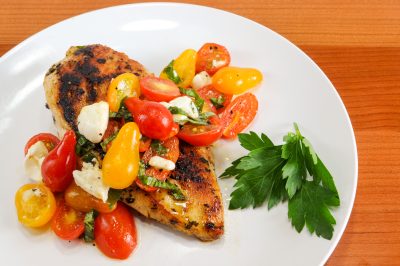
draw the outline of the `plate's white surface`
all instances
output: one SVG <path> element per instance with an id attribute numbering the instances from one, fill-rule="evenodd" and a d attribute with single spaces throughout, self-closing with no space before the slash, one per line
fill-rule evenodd
<path id="1" fill-rule="evenodd" d="M 345 228 L 353 205 L 357 180 L 357 156 L 354 135 L 348 115 L 335 89 L 320 69 L 301 51 L 281 36 L 258 24 L 246 19 L 223 11 L 192 5 L 154 3 L 122 6 L 100 10 L 69 19 L 53 26 L 31 37 L 0 58 L 0 158 L 1 168 L 0 191 L 0 242 L 1 260 L 8 265 L 72 265 L 108 265 L 115 263 L 127 265 L 322 265 L 332 252 Z M 225 45 L 231 53 L 232 65 L 255 67 L 263 71 L 264 81 L 261 87 L 255 91 L 259 101 L 259 112 L 255 121 L 249 130 L 267 133 L 277 144 L 288 130 L 292 130 L 292 122 L 298 122 L 303 135 L 307 136 L 335 178 L 342 206 L 333 212 L 337 222 L 333 239 L 329 241 L 312 236 L 305 230 L 299 235 L 291 226 L 287 216 L 287 205 L 282 205 L 268 212 L 266 208 L 230 211 L 225 211 L 226 233 L 222 239 L 211 243 L 203 243 L 175 232 L 142 218 L 136 219 L 140 244 L 128 260 L 119 262 L 106 258 L 94 247 L 78 242 L 60 241 L 51 231 L 43 232 L 28 230 L 18 223 L 14 207 L 14 192 L 23 184 L 30 181 L 23 174 L 23 147 L 29 137 L 39 132 L 54 131 L 50 111 L 46 109 L 42 84 L 45 72 L 53 63 L 61 59 L 69 46 L 100 43 L 124 52 L 142 63 L 151 71 L 157 73 L 174 57 L 187 48 L 197 49 L 205 42 L 216 42 Z M 243 155 L 245 151 L 235 142 L 219 141 L 215 150 L 217 173 L 221 173 L 231 160 Z M 219 180 L 226 207 L 234 180 Z"/>

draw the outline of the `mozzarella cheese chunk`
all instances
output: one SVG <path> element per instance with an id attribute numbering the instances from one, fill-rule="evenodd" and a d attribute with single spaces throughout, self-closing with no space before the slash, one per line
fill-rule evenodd
<path id="1" fill-rule="evenodd" d="M 203 71 L 195 75 L 192 81 L 192 88 L 194 89 L 198 89 L 211 84 L 212 82 L 212 80 L 208 73 L 205 71 Z"/>
<path id="2" fill-rule="evenodd" d="M 196 106 L 190 97 L 186 96 L 180 96 L 182 97 L 178 97 L 172 100 L 168 103 L 169 106 L 173 106 L 177 107 L 181 109 L 190 117 L 195 119 L 199 117 L 199 113 Z"/>
<path id="3" fill-rule="evenodd" d="M 42 181 L 41 166 L 44 159 L 47 155 L 48 151 L 43 141 L 39 141 L 35 143 L 29 148 L 27 153 L 25 157 L 24 166 L 25 174 L 34 181 L 38 182 Z"/>
<path id="4" fill-rule="evenodd" d="M 78 127 L 79 133 L 83 135 L 87 139 L 93 143 L 99 143 L 102 139 L 105 132 L 107 128 L 109 117 L 109 106 L 107 102 L 103 101 L 86 106 L 82 108 L 78 117 Z"/>
<path id="5" fill-rule="evenodd" d="M 102 172 L 96 159 L 92 159 L 94 164 L 90 163 L 83 162 L 82 170 L 73 170 L 73 176 L 76 184 L 84 190 L 95 197 L 100 199 L 104 202 L 106 202 L 108 197 L 108 192 L 110 187 L 107 186 L 103 183 Z"/>
<path id="6" fill-rule="evenodd" d="M 175 163 L 172 161 L 159 156 L 152 156 L 149 161 L 149 165 L 159 169 L 172 170 L 176 169 L 175 168 Z"/>
<path id="7" fill-rule="evenodd" d="M 188 118 L 186 115 L 178 114 L 174 114 L 173 117 L 174 122 L 180 124 L 178 125 L 182 125 L 186 123 Z"/>

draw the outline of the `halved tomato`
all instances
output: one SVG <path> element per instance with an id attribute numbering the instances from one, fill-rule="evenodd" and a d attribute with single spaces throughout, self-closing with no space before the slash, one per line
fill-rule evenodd
<path id="1" fill-rule="evenodd" d="M 84 223 L 85 213 L 76 210 L 66 205 L 64 200 L 62 198 L 58 203 L 57 209 L 52 221 L 51 227 L 55 234 L 62 239 L 67 240 L 72 240 L 78 238 L 84 231 Z"/>
<path id="2" fill-rule="evenodd" d="M 26 155 L 30 147 L 34 144 L 39 141 L 42 141 L 45 145 L 48 151 L 51 151 L 60 141 L 56 136 L 50 133 L 40 133 L 36 135 L 35 135 L 29 139 L 25 146 L 24 150 L 24 154 Z"/>
<path id="3" fill-rule="evenodd" d="M 168 139 L 160 141 L 155 145 L 153 145 L 143 154 L 142 161 L 147 164 L 153 156 L 159 156 L 172 161 L 175 163 L 178 159 L 179 155 L 179 139 L 175 136 Z M 162 169 L 158 169 L 154 167 L 150 167 L 146 169 L 146 175 L 151 176 L 159 180 L 164 181 L 169 177 L 171 171 L 166 170 Z M 139 178 L 136 180 L 136 184 L 145 191 L 152 192 L 157 190 L 157 188 L 148 186 L 142 183 Z"/>
<path id="4" fill-rule="evenodd" d="M 50 189 L 43 184 L 26 184 L 19 189 L 16 193 L 15 198 L 15 204 L 17 211 L 19 221 L 24 225 L 28 227 L 40 227 L 48 223 L 53 216 L 55 212 L 56 208 L 56 202 L 53 194 Z"/>
<path id="5" fill-rule="evenodd" d="M 220 138 L 222 134 L 222 129 L 221 125 L 217 124 L 205 125 L 201 125 L 185 124 L 180 131 L 177 136 L 181 139 L 190 144 L 196 146 L 206 146 L 211 144 Z"/>
<path id="6" fill-rule="evenodd" d="M 233 138 L 250 124 L 254 118 L 257 112 L 258 108 L 258 103 L 257 99 L 254 95 L 250 93 L 246 93 L 237 97 L 227 106 L 225 110 L 221 115 L 221 124 L 223 129 L 222 131 L 223 137 L 228 138 Z"/>
<path id="7" fill-rule="evenodd" d="M 205 43 L 200 49 L 197 54 L 196 69 L 196 74 L 202 71 L 206 71 L 208 74 L 212 75 L 217 72 L 221 68 L 230 65 L 230 55 L 228 51 L 224 46 L 214 43 Z"/>
<path id="8" fill-rule="evenodd" d="M 147 100 L 160 102 L 163 101 L 169 101 L 175 98 L 180 96 L 180 91 L 176 84 L 170 80 L 160 78 L 151 76 L 144 77 L 140 81 L 140 86 L 142 93 L 146 98 Z"/>
<path id="9" fill-rule="evenodd" d="M 197 93 L 204 99 L 210 101 L 210 103 L 214 106 L 217 113 L 221 113 L 231 101 L 233 95 L 229 94 L 226 94 L 218 91 L 212 86 L 214 85 L 207 85 L 197 90 Z"/>

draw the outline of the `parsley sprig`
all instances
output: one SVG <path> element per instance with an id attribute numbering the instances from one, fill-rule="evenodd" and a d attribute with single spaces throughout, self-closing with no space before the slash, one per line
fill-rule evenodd
<path id="1" fill-rule="evenodd" d="M 331 240 L 336 222 L 330 211 L 331 207 L 340 206 L 340 199 L 332 176 L 312 147 L 311 143 L 300 133 L 297 124 L 294 124 L 295 132 L 289 132 L 283 139 L 285 144 L 276 146 L 264 133 L 259 136 L 253 132 L 246 134 L 239 134 L 239 139 L 241 146 L 248 150 L 249 154 L 234 161 L 230 167 L 226 169 L 221 178 L 236 177 L 235 189 L 231 195 L 229 209 L 245 208 L 250 206 L 257 207 L 266 202 L 269 209 L 284 201 L 288 200 L 288 216 L 297 231 L 301 232 L 305 225 L 310 232 Z"/>

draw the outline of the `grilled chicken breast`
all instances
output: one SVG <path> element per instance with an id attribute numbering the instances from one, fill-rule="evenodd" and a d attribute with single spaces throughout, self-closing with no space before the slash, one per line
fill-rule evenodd
<path id="1" fill-rule="evenodd" d="M 195 236 L 201 240 L 205 241 L 209 241 L 217 239 L 223 234 L 224 230 L 223 208 L 221 194 L 215 175 L 213 158 L 209 147 L 195 147 L 180 141 L 180 155 L 176 163 L 176 168 L 172 173 L 170 177 L 172 183 L 180 187 L 186 199 L 182 201 L 175 200 L 167 191 L 161 189 L 155 192 L 149 193 L 140 189 L 135 185 L 125 190 L 122 194 L 122 201 L 136 210 L 145 216 L 151 218 L 185 233 Z"/>
<path id="2" fill-rule="evenodd" d="M 107 90 L 111 79 L 125 72 L 130 72 L 140 77 L 148 75 L 146 69 L 139 63 L 128 58 L 128 56 L 103 45 L 90 45 L 86 46 L 76 46 L 72 47 L 68 50 L 64 59 L 58 63 L 52 66 L 46 74 L 44 81 L 44 86 L 47 103 L 53 114 L 58 131 L 69 129 L 77 130 L 77 118 L 82 107 L 106 99 Z"/>
<path id="3" fill-rule="evenodd" d="M 219 238 L 224 233 L 224 223 L 222 199 L 219 187 L 216 179 L 212 155 L 209 147 L 194 147 L 182 142 L 180 142 L 180 155 L 176 165 L 176 169 L 171 173 L 170 182 L 178 185 L 185 196 L 185 201 L 177 201 L 169 194 L 167 190 L 161 189 L 151 193 L 142 190 L 134 184 L 123 191 L 121 200 L 145 216 L 159 221 L 187 234 L 195 236 L 205 242 Z M 50 68 L 45 77 L 44 86 L 48 106 L 53 114 L 55 124 L 61 135 L 64 130 L 72 129 L 78 132 L 77 123 L 77 118 L 82 107 L 100 101 L 106 101 L 106 93 L 111 79 L 122 73 L 129 72 L 133 73 L 140 78 L 149 74 L 141 64 L 129 58 L 124 54 L 102 45 L 90 45 L 82 47 L 72 47 L 68 50 L 65 58 Z"/>

